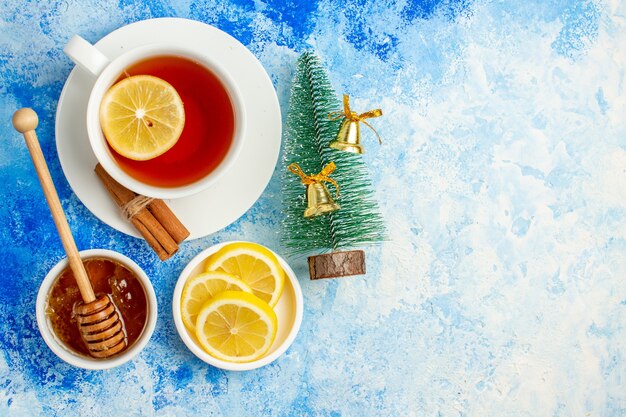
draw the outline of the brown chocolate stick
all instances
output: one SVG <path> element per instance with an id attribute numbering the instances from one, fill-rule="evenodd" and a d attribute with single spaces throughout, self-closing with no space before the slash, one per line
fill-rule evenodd
<path id="1" fill-rule="evenodd" d="M 178 244 L 161 224 L 148 209 L 143 208 L 130 219 L 133 224 L 162 261 L 166 260 L 178 251 Z M 135 198 L 136 194 L 124 187 L 116 181 L 98 164 L 94 170 L 103 183 L 119 207 L 122 207 Z"/>

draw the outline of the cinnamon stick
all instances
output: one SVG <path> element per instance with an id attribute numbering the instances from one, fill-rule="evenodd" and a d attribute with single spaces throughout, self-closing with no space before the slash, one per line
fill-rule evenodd
<path id="1" fill-rule="evenodd" d="M 148 209 L 170 235 L 178 245 L 190 235 L 189 230 L 185 227 L 166 204 L 163 200 L 155 199 L 148 205 Z"/>
<path id="2" fill-rule="evenodd" d="M 160 200 L 153 200 L 148 206 L 143 208 L 136 213 L 130 220 L 147 242 L 161 260 L 163 261 L 169 258 L 178 251 L 178 244 L 189 235 L 188 231 L 165 204 Z M 119 207 L 123 207 L 136 197 L 137 194 L 127 189 L 116 181 L 98 164 L 94 170 L 103 183 L 105 187 Z M 155 205 L 156 202 L 158 218 L 151 212 L 150 207 Z M 175 237 L 170 234 L 169 230 L 174 230 Z"/>

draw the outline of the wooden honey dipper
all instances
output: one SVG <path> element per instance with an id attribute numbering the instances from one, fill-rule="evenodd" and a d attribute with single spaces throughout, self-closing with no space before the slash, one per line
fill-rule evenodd
<path id="1" fill-rule="evenodd" d="M 61 205 L 38 140 L 35 130 L 38 125 L 38 117 L 35 111 L 29 108 L 22 108 L 14 113 L 12 120 L 13 125 L 17 131 L 23 134 L 61 240 L 68 258 L 70 266 L 84 302 L 74 307 L 81 336 L 86 345 L 91 356 L 98 358 L 106 358 L 114 355 L 125 349 L 127 345 L 126 333 L 122 317 L 110 297 L 106 295 L 96 298 L 90 281 L 80 256 Z"/>

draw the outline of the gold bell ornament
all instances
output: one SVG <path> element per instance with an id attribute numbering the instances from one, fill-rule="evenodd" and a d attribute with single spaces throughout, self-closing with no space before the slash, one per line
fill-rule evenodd
<path id="1" fill-rule="evenodd" d="M 382 109 L 371 110 L 361 114 L 351 111 L 349 104 L 349 95 L 343 94 L 343 102 L 344 110 L 330 113 L 329 120 L 337 120 L 344 118 L 335 140 L 332 141 L 329 146 L 334 149 L 361 154 L 364 153 L 364 149 L 360 142 L 360 121 L 368 127 L 373 130 L 377 137 L 380 145 L 382 141 L 376 130 L 364 119 L 379 117 L 382 116 Z"/>
<path id="2" fill-rule="evenodd" d="M 304 212 L 304 218 L 310 218 L 334 211 L 339 209 L 340 207 L 332 198 L 327 188 L 323 182 L 330 182 L 335 186 L 336 194 L 336 198 L 339 197 L 339 186 L 336 181 L 328 176 L 337 168 L 334 162 L 330 162 L 321 170 L 319 174 L 310 175 L 306 175 L 297 163 L 293 163 L 289 165 L 288 169 L 293 173 L 300 176 L 302 183 L 307 186 L 307 208 Z"/>

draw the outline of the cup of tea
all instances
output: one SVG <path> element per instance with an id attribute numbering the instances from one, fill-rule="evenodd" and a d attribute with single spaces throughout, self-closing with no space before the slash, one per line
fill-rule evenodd
<path id="1" fill-rule="evenodd" d="M 243 145 L 246 114 L 241 95 L 234 80 L 220 62 L 218 57 L 179 45 L 155 44 L 134 48 L 112 59 L 76 34 L 65 46 L 64 51 L 78 67 L 95 77 L 95 82 L 90 92 L 87 109 L 86 120 L 87 131 L 91 147 L 98 161 L 113 178 L 128 189 L 145 196 L 164 199 L 173 199 L 189 196 L 205 190 L 232 167 Z M 173 86 L 182 100 L 185 114 L 185 124 L 179 139 L 173 147 L 161 155 L 148 160 L 134 160 L 121 155 L 108 144 L 100 123 L 100 105 L 107 91 L 118 82 L 133 75 L 151 75 L 166 81 Z"/>
<path id="2" fill-rule="evenodd" d="M 155 293 L 149 278 L 137 264 L 127 257 L 114 251 L 99 249 L 92 249 L 79 252 L 89 276 L 94 290 L 98 294 L 106 294 L 111 297 L 124 323 L 125 333 L 128 347 L 120 353 L 107 358 L 95 358 L 90 356 L 87 348 L 82 340 L 76 319 L 73 313 L 75 304 L 81 301 L 81 296 L 67 259 L 63 259 L 50 270 L 40 286 L 36 303 L 36 317 L 39 330 L 46 344 L 60 359 L 76 367 L 94 370 L 108 369 L 121 365 L 134 357 L 146 346 L 154 330 L 157 318 L 157 303 Z"/>

